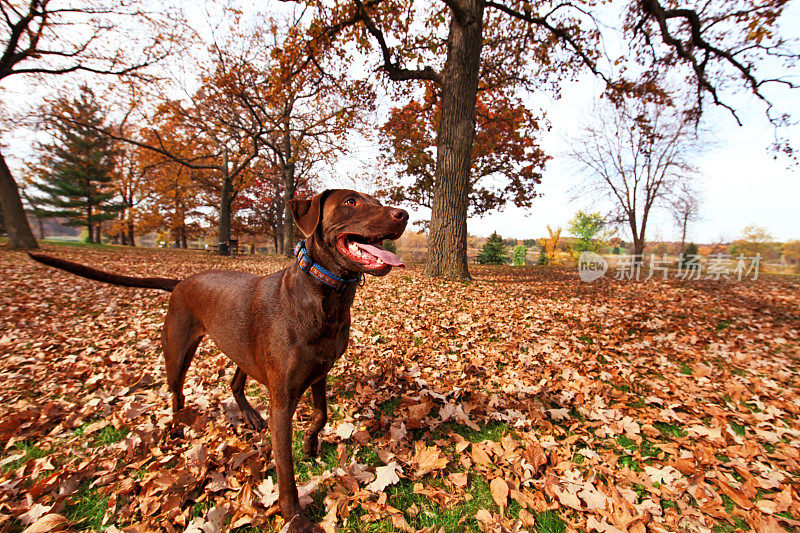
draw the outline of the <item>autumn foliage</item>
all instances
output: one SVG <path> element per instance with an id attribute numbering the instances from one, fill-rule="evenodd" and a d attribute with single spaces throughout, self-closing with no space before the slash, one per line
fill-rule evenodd
<path id="1" fill-rule="evenodd" d="M 539 146 L 540 122 L 529 109 L 516 99 L 507 97 L 503 92 L 486 90 L 479 93 L 476 109 L 476 129 L 471 158 L 470 179 L 470 214 L 480 216 L 511 203 L 519 207 L 530 207 L 537 196 L 535 188 L 540 182 L 546 161 L 550 159 Z M 383 147 L 382 166 L 397 168 L 400 179 L 378 178 L 380 193 L 394 203 L 404 203 L 432 208 L 436 162 L 437 129 L 440 115 L 440 96 L 429 88 L 421 101 L 412 98 L 405 106 L 393 108 L 387 121 L 381 128 Z"/>
<path id="2" fill-rule="evenodd" d="M 310 515 L 328 530 L 363 531 L 373 527 L 406 531 L 643 531 L 738 527 L 758 531 L 790 530 L 800 525 L 800 495 L 794 482 L 800 470 L 796 360 L 800 327 L 798 285 L 794 278 L 765 278 L 754 282 L 655 280 L 642 284 L 605 278 L 586 285 L 572 272 L 551 267 L 477 267 L 471 284 L 430 280 L 415 268 L 366 282 L 355 299 L 350 347 L 330 375 L 330 419 L 323 435 L 320 461 L 308 460 L 298 449 L 295 458 L 300 493 Z M 18 529 L 34 523 L 51 530 L 124 528 L 207 531 L 246 526 L 278 531 L 281 527 L 268 434 L 245 431 L 227 383 L 235 368 L 209 341 L 201 346 L 186 382 L 187 408 L 173 427 L 158 338 L 168 295 L 100 284 L 38 266 L 20 253 L 3 252 L 0 268 L 5 327 L 0 335 L 0 440 L 0 528 Z M 133 250 L 106 252 L 53 248 L 47 252 L 121 273 L 182 277 L 213 267 L 267 274 L 286 264 L 261 258 L 230 259 L 196 252 Z M 265 410 L 267 391 L 255 385 L 246 391 L 256 409 Z M 311 419 L 311 405 L 302 402 L 295 426 L 300 432 Z"/>

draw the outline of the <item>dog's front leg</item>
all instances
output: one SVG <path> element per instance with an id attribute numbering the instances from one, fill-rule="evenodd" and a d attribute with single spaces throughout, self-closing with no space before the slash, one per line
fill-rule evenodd
<path id="1" fill-rule="evenodd" d="M 295 481 L 292 454 L 292 420 L 298 399 L 282 398 L 271 398 L 270 418 L 269 422 L 271 431 L 273 450 L 277 471 L 279 495 L 279 505 L 285 521 L 290 524 L 288 531 L 292 533 L 323 533 L 322 529 L 312 523 L 305 515 L 300 505 Z"/>
<path id="2" fill-rule="evenodd" d="M 308 455 L 315 458 L 319 453 L 319 443 L 318 434 L 324 427 L 327 422 L 328 417 L 327 410 L 326 385 L 327 377 L 327 373 L 311 386 L 312 400 L 314 409 L 313 418 L 306 432 L 303 444 L 303 451 Z"/>

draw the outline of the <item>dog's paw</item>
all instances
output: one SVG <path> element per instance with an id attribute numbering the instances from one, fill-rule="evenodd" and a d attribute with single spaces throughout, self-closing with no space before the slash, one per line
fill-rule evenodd
<path id="1" fill-rule="evenodd" d="M 312 522 L 304 515 L 298 514 L 281 529 L 281 533 L 324 533 L 324 530 L 319 525 Z"/>
<path id="2" fill-rule="evenodd" d="M 259 415 L 257 411 L 253 410 L 242 411 L 242 414 L 246 427 L 252 430 L 257 431 L 261 431 L 266 427 L 266 423 L 263 418 Z"/>
<path id="3" fill-rule="evenodd" d="M 314 458 L 319 455 L 319 448 L 320 448 L 318 436 L 316 434 L 312 436 L 306 436 L 303 442 L 302 448 L 304 453 L 308 456 Z"/>

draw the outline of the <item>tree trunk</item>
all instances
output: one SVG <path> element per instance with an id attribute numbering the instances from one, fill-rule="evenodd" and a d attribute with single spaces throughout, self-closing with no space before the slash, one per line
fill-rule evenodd
<path id="1" fill-rule="evenodd" d="M 680 253 L 683 253 L 685 246 L 685 240 L 688 221 L 688 213 L 684 214 L 684 215 L 682 227 L 682 235 Z"/>
<path id="2" fill-rule="evenodd" d="M 475 113 L 482 41 L 483 0 L 468 0 L 462 3 L 465 14 L 461 22 L 453 15 L 450 24 L 447 59 L 442 74 L 441 116 L 437 141 L 437 160 L 428 251 L 424 275 L 457 279 L 470 279 L 467 261 L 467 217 L 470 187 L 470 168 L 475 126 Z"/>
<path id="3" fill-rule="evenodd" d="M 283 244 L 282 242 L 283 254 L 290 258 L 293 254 L 295 237 L 294 234 L 294 223 L 290 205 L 290 201 L 294 198 L 295 192 L 295 166 L 292 153 L 291 138 L 288 129 L 288 124 L 287 122 L 283 142 L 283 147 L 284 163 L 282 171 L 283 175 L 284 199 Z"/>
<path id="4" fill-rule="evenodd" d="M 224 153 L 223 160 L 223 179 L 220 204 L 219 237 L 219 254 L 225 256 L 230 255 L 229 243 L 231 236 L 231 205 L 232 185 L 229 173 L 227 153 Z"/>
<path id="5" fill-rule="evenodd" d="M 37 221 L 39 230 L 39 239 L 44 240 L 45 238 L 45 232 L 44 227 L 43 220 L 41 217 L 37 217 Z"/>
<path id="6" fill-rule="evenodd" d="M 186 249 L 188 249 L 187 235 L 186 226 L 187 225 L 183 224 L 180 229 L 180 234 L 181 248 Z"/>
<path id="7" fill-rule="evenodd" d="M 90 203 L 86 208 L 87 220 L 87 243 L 94 243 L 94 228 L 92 222 L 92 209 Z"/>
<path id="8" fill-rule="evenodd" d="M 635 262 L 641 262 L 642 260 L 643 251 L 645 246 L 645 241 L 637 237 L 634 240 L 634 250 Z"/>
<path id="9" fill-rule="evenodd" d="M 102 244 L 102 237 L 101 239 L 102 234 L 102 230 L 101 223 L 99 222 L 95 225 L 94 229 L 95 233 L 95 238 L 94 242 L 98 244 Z"/>
<path id="10" fill-rule="evenodd" d="M 127 242 L 131 247 L 135 247 L 134 232 L 134 223 L 132 214 L 128 216 L 127 225 Z"/>
<path id="11" fill-rule="evenodd" d="M 288 257 L 292 257 L 295 242 L 294 227 L 294 223 L 289 202 L 293 199 L 294 193 L 293 187 L 285 189 L 284 215 L 283 232 L 281 242 L 282 254 Z"/>
<path id="12" fill-rule="evenodd" d="M 10 248 L 29 249 L 36 249 L 38 246 L 26 217 L 17 185 L 5 161 L 4 156 L 0 152 L 0 206 L 3 212 L 4 222 L 9 239 Z"/>
<path id="13" fill-rule="evenodd" d="M 277 224 L 275 230 L 275 239 L 276 255 L 284 255 L 284 224 L 283 219 L 285 215 L 283 208 L 277 215 Z"/>

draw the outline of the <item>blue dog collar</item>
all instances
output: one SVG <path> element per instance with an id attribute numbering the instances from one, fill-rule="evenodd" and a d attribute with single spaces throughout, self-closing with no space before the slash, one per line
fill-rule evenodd
<path id="1" fill-rule="evenodd" d="M 295 251 L 300 269 L 314 277 L 329 287 L 334 288 L 337 292 L 341 292 L 348 284 L 360 282 L 363 278 L 363 274 L 357 278 L 345 279 L 336 276 L 320 265 L 314 262 L 310 254 L 305 247 L 304 241 L 300 241 L 296 246 Z"/>

